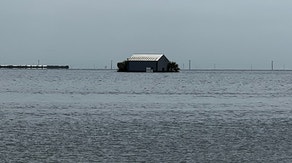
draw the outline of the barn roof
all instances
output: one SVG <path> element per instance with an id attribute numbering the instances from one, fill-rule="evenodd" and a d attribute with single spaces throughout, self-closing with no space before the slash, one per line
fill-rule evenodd
<path id="1" fill-rule="evenodd" d="M 164 55 L 162 54 L 136 54 L 132 55 L 129 59 L 128 57 L 128 61 L 157 61 Z"/>

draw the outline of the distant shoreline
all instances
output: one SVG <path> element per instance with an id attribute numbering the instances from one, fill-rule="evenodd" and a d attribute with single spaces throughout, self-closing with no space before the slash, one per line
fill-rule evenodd
<path id="1" fill-rule="evenodd" d="M 61 69 L 80 70 L 84 70 L 101 71 L 116 71 L 119 69 L 109 69 L 95 68 L 97 69 L 91 68 L 71 68 L 67 65 L 0 65 L 0 70 L 3 69 L 31 69 L 35 70 L 48 69 Z M 186 72 L 190 71 L 191 72 L 196 72 L 194 71 L 201 72 L 221 72 L 244 72 L 242 71 L 249 72 L 265 72 L 263 71 L 270 72 L 292 72 L 292 69 L 273 69 L 275 70 L 267 69 L 181 69 L 181 71 Z"/>
<path id="2" fill-rule="evenodd" d="M 190 69 L 192 70 L 186 69 L 182 69 L 180 70 L 184 72 L 191 71 L 189 72 L 196 71 L 207 71 L 211 72 L 220 71 L 222 72 L 227 71 L 225 72 L 232 71 L 236 72 L 239 71 L 247 71 L 245 72 L 251 71 L 249 72 L 255 71 L 253 72 L 262 71 L 271 72 L 275 71 L 273 72 L 282 71 L 292 71 L 292 70 L 288 69 L 284 70 L 278 69 L 271 70 L 267 69 L 252 69 L 254 70 L 246 69 Z M 90 70 L 95 71 L 93 70 L 100 71 L 116 71 L 119 69 L 105 69 L 99 68 L 95 69 L 91 68 L 70 68 L 70 70 Z M 133 73 L 131 72 L 124 72 L 127 73 Z M 138 73 L 140 72 L 135 72 Z M 166 73 L 168 72 L 163 72 Z"/>
<path id="3" fill-rule="evenodd" d="M 0 69 L 69 69 L 69 66 L 67 65 L 0 65 Z"/>
<path id="4" fill-rule="evenodd" d="M 268 69 L 189 69 L 191 70 L 187 69 L 180 69 L 183 71 L 292 71 L 292 70 L 288 69 L 276 69 L 272 70 Z"/>

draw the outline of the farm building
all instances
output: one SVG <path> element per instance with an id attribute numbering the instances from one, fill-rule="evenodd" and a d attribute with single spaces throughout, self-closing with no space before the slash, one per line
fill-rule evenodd
<path id="1" fill-rule="evenodd" d="M 164 54 L 156 54 L 150 53 L 152 54 L 135 54 L 133 55 L 125 61 L 123 62 L 118 63 L 119 71 L 126 72 L 171 72 L 178 72 L 179 69 L 177 64 L 174 62 L 170 62 L 166 57 Z M 173 64 L 175 64 L 174 66 L 173 68 Z"/>
<path id="2" fill-rule="evenodd" d="M 130 72 L 145 72 L 147 68 L 153 70 L 153 72 L 163 72 L 167 71 L 168 67 L 169 61 L 163 54 L 134 54 L 126 61 L 128 61 L 127 70 Z"/>

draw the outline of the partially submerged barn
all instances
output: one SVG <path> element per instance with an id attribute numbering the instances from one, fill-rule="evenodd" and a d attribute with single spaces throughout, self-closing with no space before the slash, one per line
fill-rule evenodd
<path id="1" fill-rule="evenodd" d="M 150 70 L 152 72 L 165 72 L 174 71 L 174 69 L 169 66 L 173 65 L 173 63 L 168 60 L 164 54 L 154 54 L 150 53 L 152 54 L 135 54 L 133 55 L 125 61 L 123 62 L 118 63 L 119 71 L 128 72 L 146 72 Z M 179 69 L 177 63 L 176 66 L 177 66 L 176 73 Z"/>

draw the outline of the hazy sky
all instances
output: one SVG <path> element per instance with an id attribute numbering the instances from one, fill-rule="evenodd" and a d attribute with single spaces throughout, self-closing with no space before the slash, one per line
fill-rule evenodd
<path id="1" fill-rule="evenodd" d="M 270 64 L 273 59 L 277 69 L 292 69 L 292 0 L 287 0 L 0 0 L 0 64 L 37 64 L 38 60 L 43 64 L 68 64 L 73 68 L 100 68 L 109 67 L 112 59 L 115 66 L 117 61 L 123 61 L 134 53 L 164 53 L 170 60 L 175 61 L 182 67 L 188 67 L 188 60 L 192 60 L 192 68 L 217 68 L 252 68 L 270 68 Z"/>

